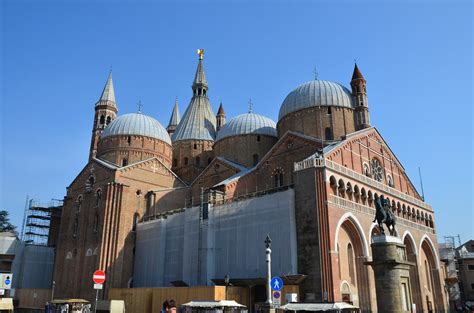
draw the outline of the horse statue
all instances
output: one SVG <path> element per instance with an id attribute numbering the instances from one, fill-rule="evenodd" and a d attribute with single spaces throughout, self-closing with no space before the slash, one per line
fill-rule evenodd
<path id="1" fill-rule="evenodd" d="M 396 218 L 390 210 L 390 206 L 388 200 L 381 195 L 375 202 L 376 212 L 375 219 L 372 221 L 377 223 L 381 234 L 385 234 L 383 226 L 384 223 L 392 236 L 396 236 L 397 232 L 395 227 L 396 225 Z"/>

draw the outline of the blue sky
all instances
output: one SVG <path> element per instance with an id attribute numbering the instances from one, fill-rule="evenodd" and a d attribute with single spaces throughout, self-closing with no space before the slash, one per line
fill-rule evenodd
<path id="1" fill-rule="evenodd" d="M 348 1 L 279 1 L 275 2 L 233 1 L 222 3 L 215 1 L 140 2 L 98 1 L 1 1 L 0 124 L 0 208 L 10 210 L 14 224 L 21 225 L 26 195 L 46 203 L 52 198 L 63 198 L 68 185 L 87 162 L 95 104 L 112 65 L 119 115 L 136 111 L 136 103 L 141 99 L 144 112 L 167 124 L 175 97 L 179 98 L 181 113 L 185 110 L 191 95 L 191 85 L 197 62 L 196 48 L 205 48 L 205 68 L 210 87 L 209 94 L 215 111 L 222 100 L 228 118 L 245 112 L 251 98 L 255 112 L 277 119 L 279 107 L 287 94 L 298 85 L 313 78 L 313 68 L 317 67 L 319 78 L 349 84 L 355 59 L 366 79 L 372 125 L 377 127 L 405 167 L 415 185 L 419 188 L 418 165 L 422 168 L 426 199 L 435 208 L 438 237 L 460 234 L 463 241 L 474 238 L 472 128 L 473 114 L 473 8 L 470 1 L 373 1 L 352 3 Z"/>

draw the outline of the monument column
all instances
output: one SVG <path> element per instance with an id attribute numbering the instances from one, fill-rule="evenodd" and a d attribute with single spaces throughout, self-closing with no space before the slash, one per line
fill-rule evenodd
<path id="1" fill-rule="evenodd" d="M 407 261 L 405 247 L 401 240 L 397 237 L 382 234 L 373 237 L 373 241 L 371 245 L 372 253 L 372 261 L 365 264 L 371 265 L 374 271 L 378 312 L 391 313 L 398 313 L 413 312 L 411 286 L 409 271 L 411 266 L 414 266 L 414 263 Z"/>

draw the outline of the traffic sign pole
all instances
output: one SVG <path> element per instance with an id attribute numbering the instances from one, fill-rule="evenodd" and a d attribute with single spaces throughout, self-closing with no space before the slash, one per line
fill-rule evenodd
<path id="1" fill-rule="evenodd" d="M 95 299 L 94 312 L 95 313 L 97 312 L 97 307 L 98 297 L 99 289 L 96 289 L 96 295 Z"/>
<path id="2" fill-rule="evenodd" d="M 98 312 L 97 311 L 97 307 L 99 290 L 102 289 L 103 286 L 102 285 L 105 281 L 106 277 L 105 272 L 101 270 L 96 270 L 93 274 L 93 282 L 95 283 L 94 288 L 95 290 L 96 288 L 96 293 L 94 309 L 94 313 Z"/>

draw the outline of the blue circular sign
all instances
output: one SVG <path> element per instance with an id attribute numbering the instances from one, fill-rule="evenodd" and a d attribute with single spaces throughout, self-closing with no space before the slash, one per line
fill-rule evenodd
<path id="1" fill-rule="evenodd" d="M 276 291 L 280 291 L 281 290 L 283 286 L 283 282 L 281 278 L 279 277 L 273 277 L 271 281 L 271 289 Z"/>
<path id="2" fill-rule="evenodd" d="M 8 279 L 5 280 L 5 285 L 8 285 L 12 282 Z"/>

